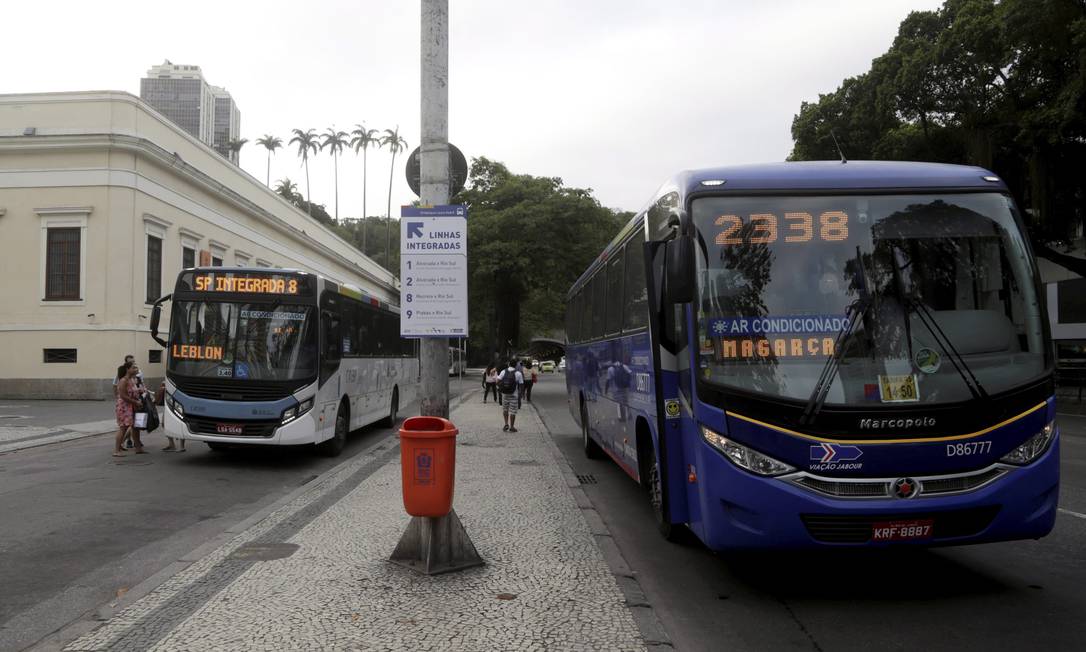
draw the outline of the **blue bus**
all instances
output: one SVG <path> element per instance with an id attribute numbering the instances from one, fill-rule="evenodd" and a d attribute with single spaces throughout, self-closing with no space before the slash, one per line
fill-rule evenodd
<path id="1" fill-rule="evenodd" d="M 661 533 L 670 539 L 684 526 L 713 550 L 822 547 L 962 544 L 1044 537 L 1054 526 L 1058 497 L 1058 430 L 1055 423 L 1053 355 L 1035 263 L 1020 215 L 1004 182 L 984 168 L 940 164 L 853 161 L 764 164 L 683 172 L 663 184 L 649 205 L 627 224 L 567 293 L 567 397 L 588 457 L 608 456 L 646 489 Z"/>

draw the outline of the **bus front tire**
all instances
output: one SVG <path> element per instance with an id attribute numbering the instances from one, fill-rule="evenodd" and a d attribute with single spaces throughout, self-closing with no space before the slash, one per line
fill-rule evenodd
<path id="1" fill-rule="evenodd" d="M 335 428 L 333 437 L 317 445 L 321 454 L 328 457 L 338 457 L 342 452 L 346 443 L 348 428 L 348 417 L 345 406 L 341 405 L 336 414 Z"/>
<path id="2" fill-rule="evenodd" d="M 666 518 L 663 505 L 667 497 L 654 447 L 650 441 L 647 447 L 648 457 L 646 465 L 648 474 L 646 486 L 658 531 L 665 540 L 675 542 L 678 537 L 682 527 L 671 523 Z"/>
<path id="3" fill-rule="evenodd" d="M 583 448 L 586 458 L 591 459 L 598 459 L 602 457 L 602 451 L 599 445 L 591 437 L 586 405 L 582 401 L 581 406 L 581 423 L 583 442 Z"/>

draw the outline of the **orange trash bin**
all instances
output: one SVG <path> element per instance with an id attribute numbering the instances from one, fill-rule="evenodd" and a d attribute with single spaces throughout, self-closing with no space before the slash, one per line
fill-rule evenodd
<path id="1" fill-rule="evenodd" d="M 440 417 L 418 416 L 406 419 L 399 431 L 401 452 L 403 499 L 405 509 L 410 516 L 427 517 L 442 517 L 449 513 L 452 505 L 455 476 L 455 443 L 458 430 L 449 420 Z"/>

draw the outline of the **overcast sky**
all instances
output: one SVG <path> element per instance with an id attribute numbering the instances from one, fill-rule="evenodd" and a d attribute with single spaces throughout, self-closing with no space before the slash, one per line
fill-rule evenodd
<path id="1" fill-rule="evenodd" d="M 844 78 L 861 73 L 890 45 L 900 22 L 912 10 L 938 8 L 938 0 L 660 0 L 450 0 L 450 138 L 468 157 L 485 156 L 506 163 L 513 172 L 562 177 L 567 185 L 592 188 L 604 206 L 639 210 L 664 178 L 681 169 L 784 159 L 791 150 L 790 124 L 801 102 L 835 89 Z M 181 3 L 40 0 L 5 4 L 0 93 L 110 89 L 139 94 L 139 78 L 161 61 L 200 65 L 210 83 L 228 88 L 241 110 L 242 135 L 251 141 L 241 152 L 242 167 L 263 182 L 267 151 L 252 142 L 266 132 L 289 140 L 291 127 L 351 130 L 357 122 L 380 130 L 398 125 L 412 150 L 419 142 L 419 4 L 416 0 L 294 1 L 243 2 L 191 0 Z M 351 152 L 340 161 L 340 216 L 358 216 L 362 207 L 362 160 Z M 368 214 L 385 214 L 391 156 L 380 149 L 369 156 Z M 310 162 L 313 200 L 334 211 L 332 162 L 325 153 Z M 272 160 L 271 182 L 288 176 L 305 192 L 304 172 L 294 149 L 280 149 Z M 392 190 L 392 208 L 415 199 L 404 180 L 402 157 L 397 157 Z"/>

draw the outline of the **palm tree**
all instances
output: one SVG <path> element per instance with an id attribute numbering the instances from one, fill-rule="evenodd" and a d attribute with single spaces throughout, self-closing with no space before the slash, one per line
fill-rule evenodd
<path id="1" fill-rule="evenodd" d="M 243 138 L 239 139 L 232 139 L 227 142 L 226 149 L 234 155 L 234 159 L 232 162 L 240 166 L 239 160 L 240 150 L 248 141 L 248 139 Z"/>
<path id="2" fill-rule="evenodd" d="M 408 142 L 398 134 L 398 125 L 395 130 L 385 129 L 385 134 L 381 137 L 380 142 L 381 146 L 386 147 L 392 152 L 392 161 L 390 167 L 390 178 L 388 198 L 386 213 L 387 220 L 386 225 L 386 260 L 390 262 L 391 240 L 391 195 L 395 160 L 396 154 L 407 149 Z"/>
<path id="3" fill-rule="evenodd" d="M 367 187 L 367 160 L 368 146 L 373 145 L 380 146 L 378 135 L 380 133 L 375 129 L 366 129 L 362 124 L 357 124 L 355 129 L 351 132 L 352 136 L 350 146 L 355 150 L 356 155 L 360 149 L 363 154 L 364 167 L 363 168 L 363 200 L 362 223 L 362 250 L 364 254 L 368 255 L 366 248 L 366 239 L 367 195 L 366 191 Z"/>
<path id="4" fill-rule="evenodd" d="M 282 146 L 282 141 L 280 138 L 267 134 L 264 135 L 264 136 L 256 140 L 256 144 L 263 146 L 268 150 L 267 165 L 267 170 L 266 185 L 270 188 L 270 158 L 274 151 Z"/>
<path id="5" fill-rule="evenodd" d="M 306 199 L 308 214 L 312 217 L 310 197 L 310 186 L 308 166 L 308 159 L 310 154 L 316 154 L 318 150 L 318 136 L 313 128 L 305 131 L 296 128 L 291 130 L 295 135 L 290 139 L 289 144 L 297 144 L 298 148 L 298 155 L 302 158 L 306 173 L 307 192 Z"/>
<path id="6" fill-rule="evenodd" d="M 274 191 L 281 196 L 293 204 L 295 203 L 297 196 L 297 185 L 287 177 L 277 182 L 277 185 Z"/>
<path id="7" fill-rule="evenodd" d="M 335 220 L 337 224 L 339 223 L 338 214 L 338 156 L 348 144 L 347 138 L 348 134 L 342 131 L 336 131 L 334 127 L 326 130 L 320 147 L 322 150 L 327 148 L 333 157 L 334 163 L 335 189 Z"/>

